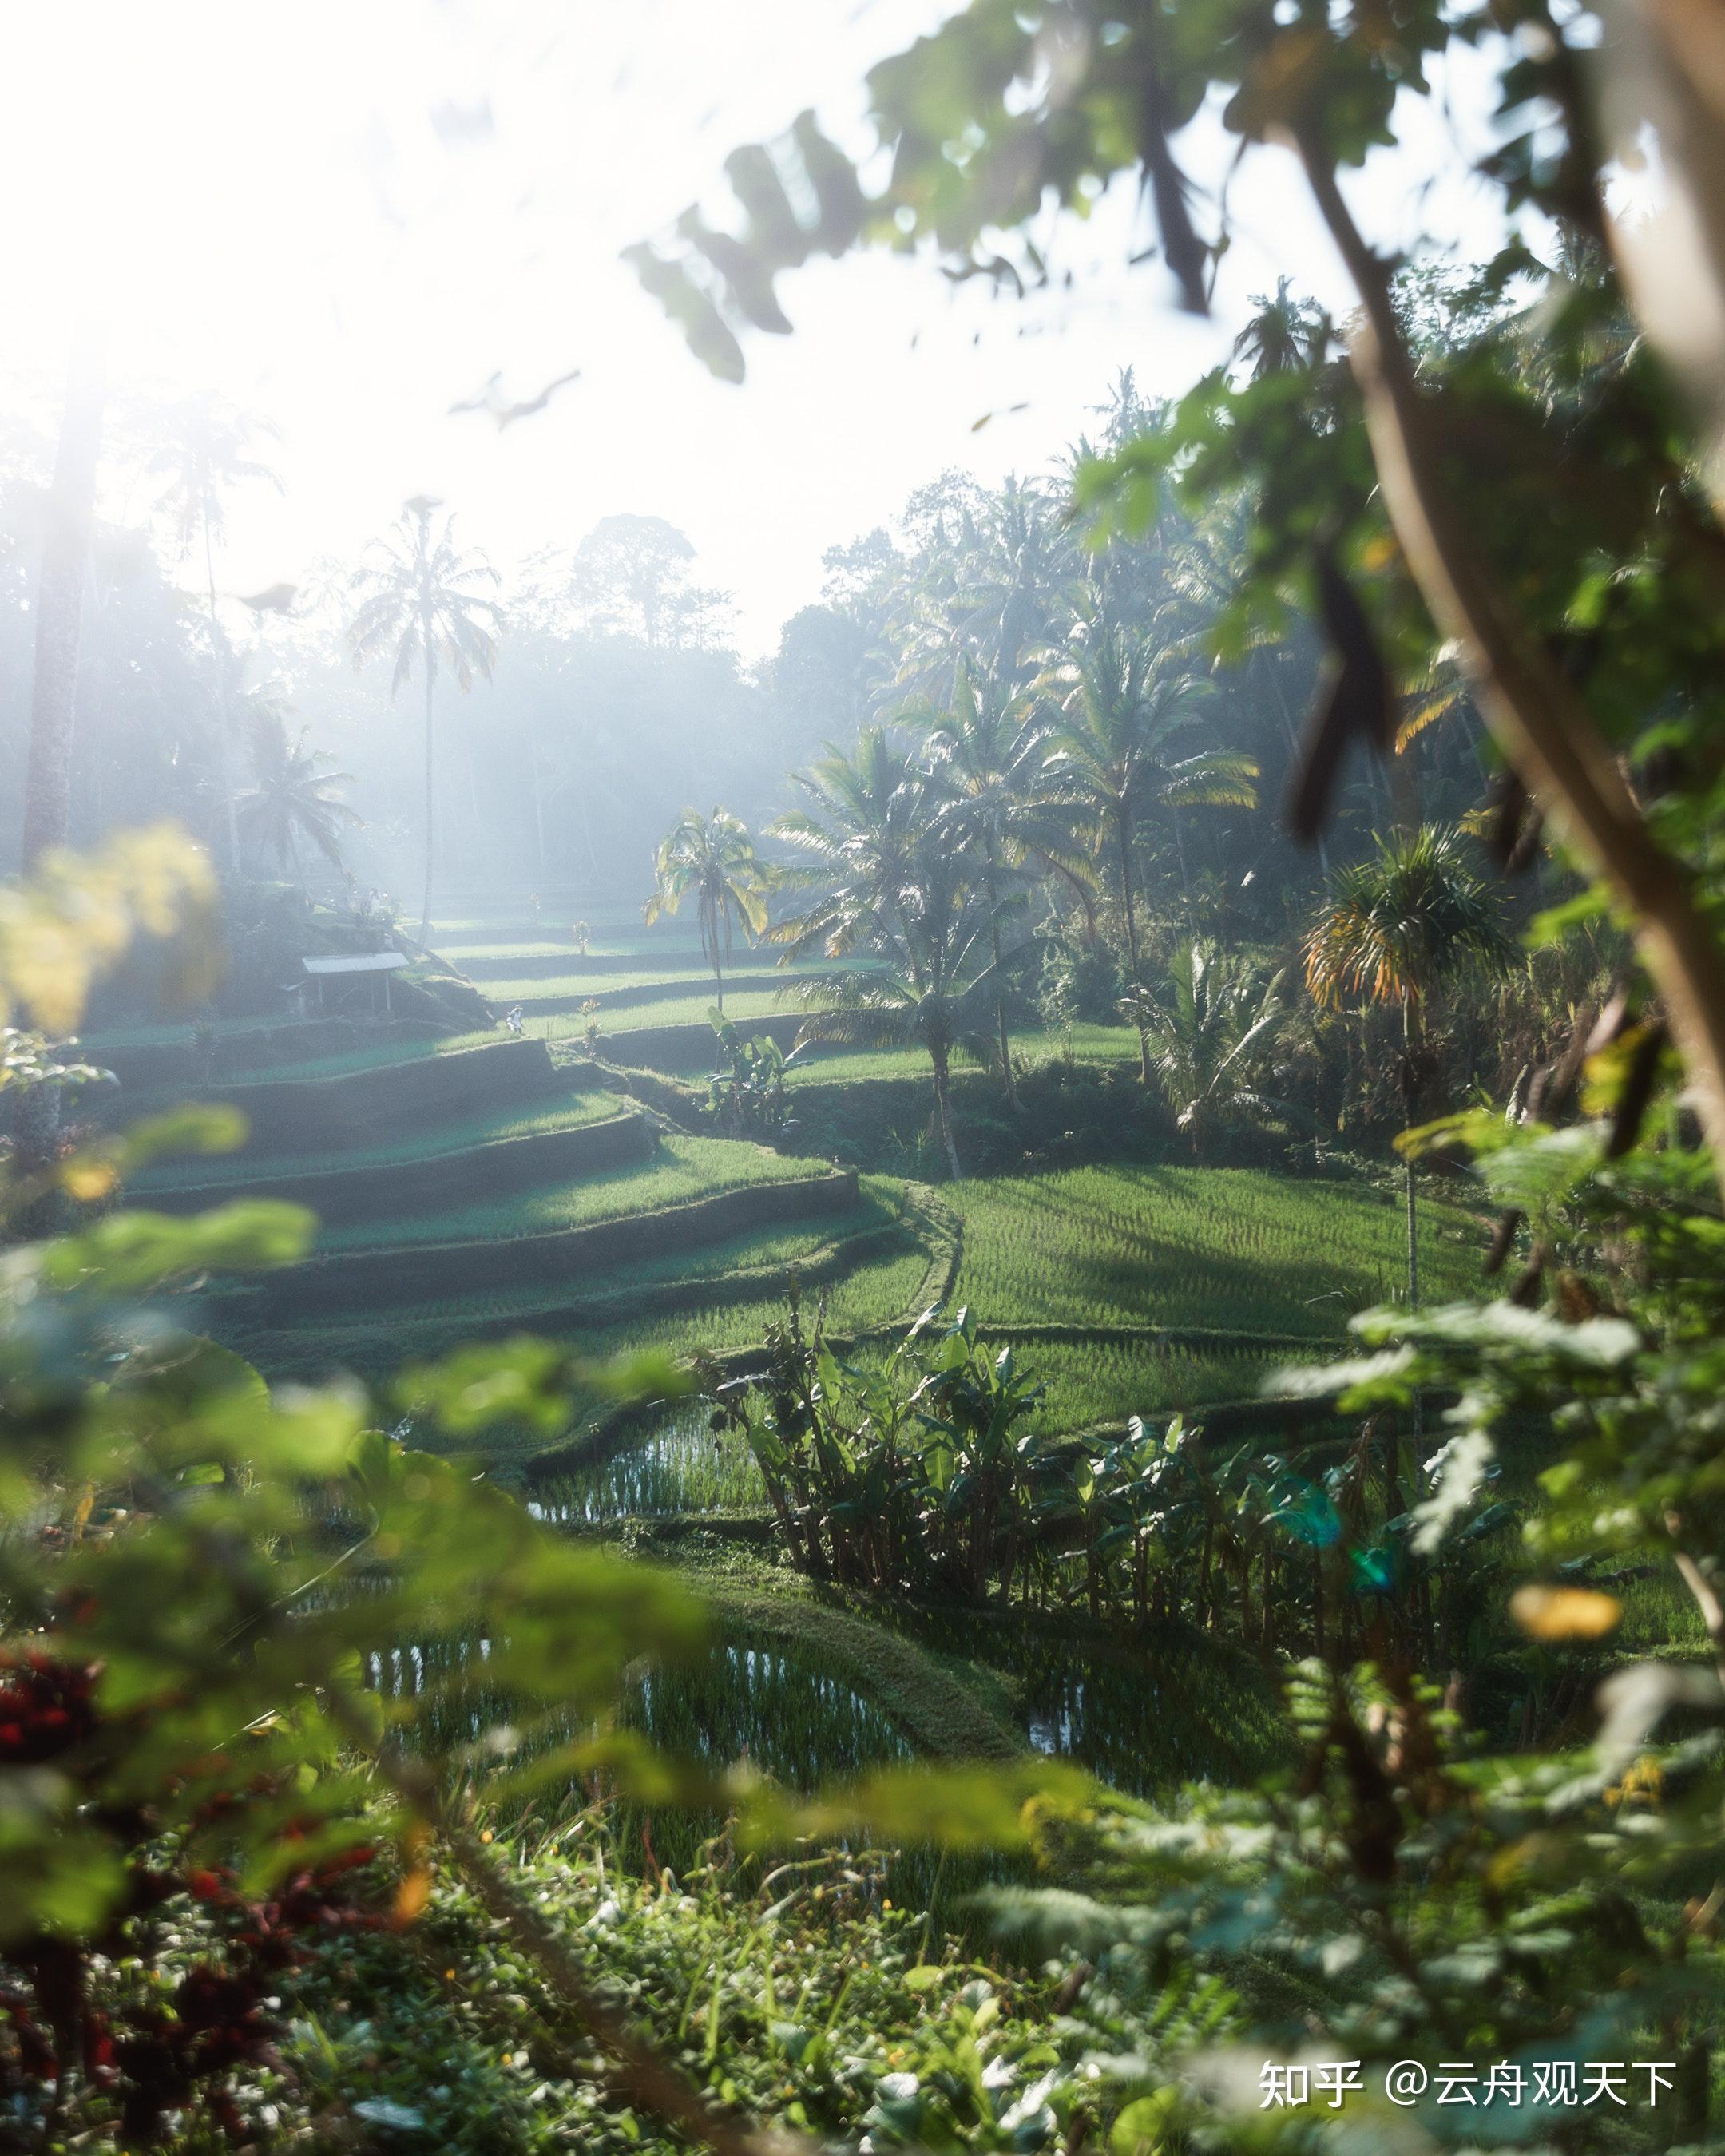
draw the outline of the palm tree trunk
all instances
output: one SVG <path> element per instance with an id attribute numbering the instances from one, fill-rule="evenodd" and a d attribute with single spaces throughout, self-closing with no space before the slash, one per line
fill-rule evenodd
<path id="1" fill-rule="evenodd" d="M 1123 911 L 1132 983 L 1135 988 L 1142 986 L 1131 860 L 1129 818 L 1123 814 L 1117 821 L 1117 834 Z M 1141 1018 L 1137 1027 L 1140 1043 L 1140 1081 L 1147 1089 L 1152 1081 L 1147 1031 Z"/>
<path id="2" fill-rule="evenodd" d="M 702 937 L 715 974 L 716 1008 L 722 1014 L 723 1009 L 721 934 L 720 923 L 716 910 L 711 910 L 701 921 Z"/>
<path id="3" fill-rule="evenodd" d="M 1419 1307 L 1419 1281 L 1415 1180 L 1413 1158 L 1410 1152 L 1404 1157 L 1409 1307 L 1411 1312 Z M 1403 1089 L 1404 1133 L 1413 1129 L 1414 1106 L 1411 1005 L 1405 995 L 1402 1001 L 1404 1050 Z"/>
<path id="4" fill-rule="evenodd" d="M 230 716 L 219 627 L 213 556 L 213 537 L 209 511 L 206 506 L 203 521 L 208 610 L 217 710 L 218 761 L 226 829 L 228 865 L 230 875 L 237 877 L 239 868 L 239 850 Z"/>
<path id="5" fill-rule="evenodd" d="M 1532 793 L 1549 805 L 1577 854 L 1597 865 L 1636 916 L 1636 942 L 1670 1009 L 1673 1028 L 1697 1086 L 1698 1111 L 1711 1142 L 1716 1178 L 1725 1174 L 1725 970 L 1716 932 L 1684 868 L 1659 844 L 1635 806 L 1611 747 L 1544 645 L 1509 608 L 1445 492 L 1441 427 L 1425 404 L 1395 305 L 1388 269 L 1355 225 L 1328 161 L 1308 131 L 1297 143 L 1318 206 L 1360 293 L 1363 311 L 1349 333 L 1350 361 L 1360 387 L 1384 501 L 1414 577 L 1441 630 L 1459 642 L 1483 717 Z"/>
<path id="6" fill-rule="evenodd" d="M 1014 1075 L 1012 1069 L 1004 997 L 1000 984 L 1001 957 L 998 910 L 991 910 L 990 923 L 993 965 L 996 982 L 995 1006 L 999 1050 L 1007 1101 L 1009 1110 L 1017 1114 L 1019 1106 Z"/>
<path id="7" fill-rule="evenodd" d="M 425 828 L 424 882 L 418 939 L 423 947 L 429 942 L 434 865 L 434 719 L 435 665 L 429 610 L 422 610 L 422 634 L 425 678 L 424 721 L 424 816 Z"/>
<path id="8" fill-rule="evenodd" d="M 48 505 L 47 528 L 37 594 L 33 675 L 23 817 L 22 847 L 23 866 L 31 870 L 45 851 L 65 844 L 69 834 L 70 767 L 83 598 L 88 569 L 105 392 L 103 354 L 99 339 L 89 330 L 81 331 L 69 365 L 65 403 Z"/>
<path id="9" fill-rule="evenodd" d="M 954 1139 L 948 1102 L 948 1069 L 946 1050 L 932 1049 L 930 1052 L 932 1064 L 937 1124 L 948 1161 L 951 1175 L 954 1182 L 962 1178 L 962 1171 Z"/>
<path id="10" fill-rule="evenodd" d="M 1194 928 L 1192 891 L 1183 822 L 1177 805 L 1171 808 L 1171 818 L 1176 842 L 1177 860 L 1181 882 L 1186 917 L 1189 929 Z"/>

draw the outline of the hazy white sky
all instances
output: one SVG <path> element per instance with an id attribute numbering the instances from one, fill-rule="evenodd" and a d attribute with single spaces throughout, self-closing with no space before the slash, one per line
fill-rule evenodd
<path id="1" fill-rule="evenodd" d="M 948 287 L 930 265 L 873 257 L 811 266 L 782 287 L 796 336 L 752 340 L 744 388 L 712 382 L 617 259 L 621 246 L 659 230 L 695 195 L 721 205 L 723 153 L 814 105 L 833 132 L 855 142 L 865 65 L 950 11 L 937 0 L 80 0 L 79 6 L 8 10 L 0 23 L 0 287 L 8 295 L 8 367 L 53 379 L 80 305 L 105 313 L 116 380 L 172 395 L 208 386 L 279 424 L 285 499 L 259 487 L 235 500 L 224 582 L 237 590 L 298 577 L 313 554 L 353 552 L 416 491 L 441 495 L 505 570 L 547 543 L 572 543 L 604 514 L 663 514 L 689 532 L 702 578 L 735 593 L 744 649 L 770 649 L 783 617 L 818 594 L 822 549 L 891 516 L 911 486 L 952 464 L 988 478 L 1039 465 L 1081 428 L 1122 363 L 1151 388 L 1178 389 L 1224 352 L 1249 296 L 1286 270 L 1339 309 L 1347 293 L 1289 159 L 1260 152 L 1231 192 L 1236 234 L 1214 325 L 1178 315 L 1158 268 L 1122 269 L 1135 206 L 1111 197 L 1088 228 L 1067 228 L 1060 259 L 1081 272 L 1079 298 L 1021 305 Z M 1490 237 L 1484 206 L 1452 186 L 1419 201 L 1420 178 L 1445 161 L 1435 126 L 1394 165 L 1368 169 L 1358 199 L 1385 239 L 1409 240 L 1420 221 L 1476 244 Z M 446 415 L 496 369 L 523 395 L 573 365 L 584 372 L 544 413 L 501 434 L 485 417 Z"/>

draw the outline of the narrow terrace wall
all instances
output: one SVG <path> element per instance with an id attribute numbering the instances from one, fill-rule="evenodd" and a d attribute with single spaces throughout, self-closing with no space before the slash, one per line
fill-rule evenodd
<path id="1" fill-rule="evenodd" d="M 483 989 L 487 980 L 559 979 L 572 974 L 630 973 L 638 976 L 677 967 L 685 968 L 682 992 L 689 992 L 712 978 L 698 946 L 583 956 L 571 946 L 565 951 L 529 955 L 468 956 L 449 965 Z M 734 963 L 735 978 L 754 981 L 778 978 L 776 955 L 740 954 Z M 727 986 L 733 977 L 733 968 L 726 966 Z"/>
<path id="2" fill-rule="evenodd" d="M 675 1206 L 574 1229 L 485 1241 L 418 1245 L 339 1253 L 267 1275 L 252 1290 L 218 1299 L 218 1312 L 251 1332 L 316 1316 L 364 1317 L 377 1310 L 521 1286 L 555 1288 L 563 1282 L 587 1281 L 611 1266 L 665 1255 L 777 1223 L 840 1212 L 857 1202 L 857 1178 L 853 1171 L 745 1187 Z"/>
<path id="3" fill-rule="evenodd" d="M 602 1034 L 598 1050 L 603 1060 L 619 1065 L 677 1073 L 712 1070 L 717 1057 L 717 1043 L 711 1026 L 704 1024 L 639 1029 Z M 803 1019 L 798 1014 L 736 1019 L 737 1032 L 748 1036 L 769 1035 L 787 1052 L 793 1045 Z"/>
<path id="4" fill-rule="evenodd" d="M 452 1122 L 506 1106 L 546 1100 L 567 1089 L 567 1075 L 557 1070 L 543 1040 L 526 1038 L 319 1077 L 263 1081 L 223 1089 L 205 1096 L 230 1101 L 249 1116 L 252 1143 L 259 1152 L 317 1151 L 398 1137 L 404 1129 Z"/>
<path id="5" fill-rule="evenodd" d="M 285 1062 L 309 1060 L 407 1037 L 431 1040 L 443 1029 L 429 1021 L 398 1021 L 392 1025 L 365 1025 L 347 1019 L 331 1019 L 219 1031 L 211 1053 L 202 1052 L 192 1038 L 87 1050 L 91 1060 L 115 1073 L 123 1094 L 161 1091 L 207 1092 L 212 1083 L 264 1071 Z"/>
<path id="6" fill-rule="evenodd" d="M 596 1123 L 485 1142 L 440 1154 L 315 1173 L 132 1191 L 135 1204 L 174 1214 L 191 1214 L 239 1199 L 270 1198 L 305 1205 L 327 1225 L 340 1226 L 440 1210 L 571 1180 L 619 1165 L 647 1161 L 658 1148 L 658 1133 L 644 1116 L 631 1111 Z"/>

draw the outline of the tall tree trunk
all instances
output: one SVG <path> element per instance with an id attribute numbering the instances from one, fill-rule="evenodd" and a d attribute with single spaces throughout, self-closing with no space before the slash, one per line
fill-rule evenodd
<path id="1" fill-rule="evenodd" d="M 1725 1188 L 1725 953 L 1686 866 L 1657 841 L 1630 790 L 1612 747 L 1544 643 L 1515 610 L 1451 505 L 1443 474 L 1443 414 L 1420 383 L 1394 301 L 1389 265 L 1368 244 L 1347 207 L 1324 144 L 1314 131 L 1296 130 L 1293 139 L 1320 209 L 1362 299 L 1348 331 L 1349 357 L 1361 391 L 1373 458 L 1388 510 L 1415 578 L 1441 631 L 1457 642 L 1481 713 L 1512 765 L 1570 845 L 1611 886 L 1635 916 L 1637 946 L 1666 1001 L 1693 1085 L 1717 1178 Z"/>
<path id="2" fill-rule="evenodd" d="M 1409 1307 L 1411 1312 L 1419 1307 L 1419 1281 L 1415 1180 L 1414 1163 L 1410 1152 L 1404 1158 Z M 1404 1053 L 1403 1071 L 1404 1133 L 1414 1128 L 1414 1077 L 1413 1060 L 1413 1032 L 1410 1001 L 1405 995 L 1402 1000 Z"/>
<path id="3" fill-rule="evenodd" d="M 209 509 L 207 502 L 203 519 L 208 610 L 217 718 L 218 757 L 225 823 L 227 864 L 230 875 L 237 878 L 239 870 L 239 850 L 229 704 L 218 618 L 217 593 L 213 567 L 213 536 Z"/>
<path id="4" fill-rule="evenodd" d="M 69 831 L 70 768 L 83 599 L 88 573 L 105 394 L 105 366 L 101 337 L 91 325 L 80 328 L 69 362 L 64 405 L 48 506 L 47 527 L 38 588 L 34 665 L 22 830 L 23 862 L 28 872 L 48 850 L 66 844 Z"/>
<path id="5" fill-rule="evenodd" d="M 1019 1105 L 1012 1065 L 1004 995 L 1000 984 L 1001 957 L 998 907 L 991 907 L 990 921 L 993 966 L 995 978 L 995 1009 L 999 1051 L 1008 1106 L 1014 1114 L 1019 1111 Z M 990 868 L 993 865 L 991 847 Z"/>
<path id="6" fill-rule="evenodd" d="M 1123 814 L 1117 823 L 1117 839 L 1123 911 L 1132 979 L 1135 989 L 1142 986 L 1131 859 L 1130 818 Z M 1147 1088 L 1152 1081 L 1147 1032 L 1140 1017 L 1137 1026 L 1140 1043 L 1140 1084 Z"/>
<path id="7" fill-rule="evenodd" d="M 434 720 L 435 660 L 433 649 L 431 624 L 429 611 L 422 609 L 422 633 L 425 679 L 424 716 L 424 813 L 425 833 L 424 883 L 418 940 L 422 946 L 429 946 L 434 865 L 435 829 L 434 811 Z"/>
<path id="8" fill-rule="evenodd" d="M 1189 931 L 1195 932 L 1191 884 L 1183 823 L 1178 806 L 1171 806 L 1171 819 L 1176 842 L 1177 860 Z"/>
<path id="9" fill-rule="evenodd" d="M 945 1050 L 932 1050 L 937 1117 L 939 1131 L 947 1158 L 951 1176 L 954 1181 L 962 1179 L 962 1172 L 952 1131 L 948 1098 L 948 1065 Z"/>

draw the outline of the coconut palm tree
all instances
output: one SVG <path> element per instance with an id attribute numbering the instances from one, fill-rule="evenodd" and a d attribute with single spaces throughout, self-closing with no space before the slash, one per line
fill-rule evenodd
<path id="1" fill-rule="evenodd" d="M 305 727 L 290 734 L 284 711 L 272 702 L 256 701 L 251 716 L 250 740 L 254 783 L 239 799 L 237 810 L 241 831 L 260 859 L 271 860 L 302 880 L 300 841 L 307 842 L 340 872 L 346 873 L 340 842 L 344 828 L 357 827 L 361 819 L 336 789 L 352 783 L 352 773 L 331 768 L 328 753 L 309 747 Z"/>
<path id="2" fill-rule="evenodd" d="M 1500 923 L 1494 901 L 1470 865 L 1461 835 L 1454 829 L 1430 825 L 1378 839 L 1373 855 L 1343 870 L 1332 880 L 1331 899 L 1305 937 L 1303 951 L 1307 987 L 1319 1005 L 1392 1008 L 1399 1012 L 1403 1044 L 1401 1081 L 1404 1130 L 1413 1127 L 1417 1093 L 1417 1048 L 1423 1031 L 1425 1000 L 1436 987 L 1468 968 L 1496 971 L 1506 965 L 1514 949 Z M 1418 1308 L 1419 1283 L 1414 1171 L 1411 1154 L 1404 1163 L 1409 1303 Z"/>
<path id="3" fill-rule="evenodd" d="M 655 890 L 643 911 L 645 923 L 651 927 L 662 915 L 677 913 L 685 896 L 694 898 L 702 951 L 715 973 L 717 1009 L 723 1009 L 722 964 L 731 958 L 734 926 L 740 924 L 751 942 L 766 932 L 769 875 L 742 821 L 728 810 L 717 807 L 704 819 L 694 808 L 686 808 L 660 845 L 655 863 Z"/>
<path id="4" fill-rule="evenodd" d="M 1056 713 L 1046 739 L 1044 769 L 1050 798 L 1065 807 L 1075 834 L 1096 860 L 1111 860 L 1118 884 L 1132 983 L 1142 985 L 1133 855 L 1139 825 L 1157 810 L 1172 816 L 1183 890 L 1191 896 L 1180 811 L 1199 805 L 1255 805 L 1257 766 L 1250 757 L 1225 749 L 1188 748 L 1188 738 L 1212 685 L 1203 678 L 1168 663 L 1147 638 L 1092 613 L 1048 660 L 1033 689 Z M 1150 1083 L 1150 1051 L 1141 1034 L 1141 1077 Z"/>
<path id="5" fill-rule="evenodd" d="M 1275 1112 L 1285 1106 L 1263 1091 L 1263 1083 L 1285 1015 L 1281 971 L 1268 978 L 1248 960 L 1220 953 L 1211 946 L 1196 940 L 1174 955 L 1163 989 L 1140 989 L 1128 1000 L 1128 1014 L 1141 1023 L 1150 1047 L 1155 1074 L 1178 1124 L 1198 1152 L 1212 1124 Z"/>
<path id="6" fill-rule="evenodd" d="M 972 514 L 967 510 L 925 559 L 902 634 L 897 681 L 942 704 L 955 693 L 957 670 L 985 670 L 1015 690 L 1034 670 L 1034 655 L 1054 634 L 1081 583 L 1081 552 L 1062 512 L 1063 503 L 1050 482 L 1010 476 Z"/>
<path id="7" fill-rule="evenodd" d="M 782 963 L 819 948 L 832 957 L 845 957 L 880 919 L 901 929 L 902 905 L 930 814 L 928 782 L 910 749 L 892 741 L 880 726 L 863 729 L 852 756 L 834 747 L 808 772 L 792 774 L 793 782 L 809 798 L 809 807 L 788 812 L 769 826 L 770 834 L 786 842 L 801 859 L 779 875 L 783 885 L 817 889 L 820 894 L 805 911 L 785 920 L 773 931 L 773 939 L 788 946 Z"/>
<path id="8" fill-rule="evenodd" d="M 908 871 L 901 905 L 871 915 L 861 963 L 803 985 L 798 993 L 805 1012 L 804 1039 L 852 1045 L 916 1046 L 930 1055 L 937 1123 L 952 1178 L 962 1176 L 950 1098 L 951 1065 L 956 1054 L 965 1053 L 986 1064 L 994 1053 L 988 1024 L 994 971 L 989 948 L 993 912 L 968 880 L 965 864 L 947 839 L 931 829 Z"/>
<path id="9" fill-rule="evenodd" d="M 424 691 L 424 880 L 419 937 L 422 945 L 429 937 L 434 864 L 434 696 L 439 667 L 448 671 L 465 693 L 477 674 L 489 678 L 495 657 L 500 608 L 481 591 L 499 583 L 498 574 L 480 552 L 461 552 L 454 543 L 453 516 L 434 531 L 433 513 L 442 505 L 429 496 L 409 500 L 392 531 L 373 544 L 374 559 L 355 573 L 350 588 L 362 597 L 347 634 L 357 668 L 381 653 L 393 652 L 393 697 L 418 667 Z"/>
<path id="10" fill-rule="evenodd" d="M 1011 1066 L 1002 967 L 1001 927 L 1007 911 L 1024 894 L 1025 870 L 1034 865 L 1060 873 L 1089 904 L 1087 865 L 1073 848 L 1065 818 L 1045 798 L 1041 783 L 1046 721 L 1030 698 L 1004 693 L 993 671 L 977 675 L 961 660 L 950 703 L 943 711 L 926 704 L 907 707 L 901 717 L 923 728 L 931 757 L 928 780 L 935 825 L 971 865 L 975 883 L 988 910 L 998 1048 L 1009 1104 L 1017 1109 L 1016 1086 Z"/>
<path id="11" fill-rule="evenodd" d="M 277 431 L 269 421 L 237 410 L 206 391 L 183 402 L 173 413 L 169 439 L 153 457 L 151 468 L 169 480 L 157 505 L 171 519 L 181 559 L 202 548 L 218 724 L 218 747 L 229 870 L 238 871 L 239 834 L 228 670 L 218 616 L 214 563 L 216 547 L 225 529 L 227 494 L 246 481 L 263 481 L 285 492 L 284 482 L 275 469 L 248 452 L 255 437 L 276 438 Z"/>
<path id="12" fill-rule="evenodd" d="M 1249 303 L 1255 311 L 1234 342 L 1234 356 L 1244 364 L 1251 380 L 1257 382 L 1274 375 L 1304 371 L 1324 357 L 1332 329 L 1329 317 L 1316 302 L 1295 297 L 1290 277 L 1279 275 L 1274 295 L 1254 295 Z"/>

